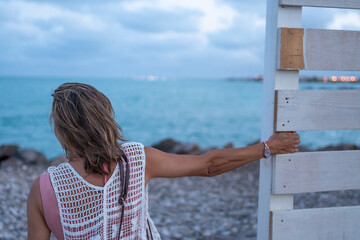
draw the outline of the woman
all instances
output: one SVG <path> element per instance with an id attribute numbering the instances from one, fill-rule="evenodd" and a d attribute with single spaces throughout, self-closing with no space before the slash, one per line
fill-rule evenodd
<path id="1" fill-rule="evenodd" d="M 144 147 L 141 143 L 133 142 L 120 144 L 119 141 L 125 141 L 121 128 L 114 120 L 114 112 L 111 104 L 107 97 L 90 85 L 78 83 L 65 83 L 58 87 L 52 95 L 54 97 L 50 118 L 56 136 L 66 153 L 69 162 L 61 164 L 57 167 L 50 167 L 47 172 L 42 174 L 33 182 L 28 199 L 28 239 L 40 240 L 49 238 L 51 232 L 59 239 L 161 239 L 148 213 L 147 184 L 153 178 L 171 178 L 189 176 L 200 176 L 211 177 L 237 168 L 243 165 L 269 155 L 269 149 L 271 154 L 292 153 L 298 151 L 299 137 L 297 133 L 278 133 L 271 136 L 268 141 L 243 148 L 225 149 L 217 149 L 198 156 L 169 154 L 150 147 Z"/>

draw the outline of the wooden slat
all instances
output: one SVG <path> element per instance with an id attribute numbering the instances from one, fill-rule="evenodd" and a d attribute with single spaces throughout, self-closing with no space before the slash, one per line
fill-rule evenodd
<path id="1" fill-rule="evenodd" d="M 281 38 L 278 55 L 278 69 L 287 70 L 298 70 L 302 69 L 309 70 L 320 70 L 343 71 L 360 71 L 360 31 L 329 30 L 313 29 L 279 28 Z M 303 30 L 305 34 L 301 34 Z"/>
<path id="2" fill-rule="evenodd" d="M 275 125 L 277 131 L 293 131 L 316 130 L 351 130 L 360 129 L 360 90 L 277 90 L 275 99 L 276 105 L 275 114 L 276 120 Z"/>
<path id="3" fill-rule="evenodd" d="M 272 240 L 349 240 L 360 239 L 360 230 L 359 226 L 360 220 L 360 206 L 355 207 L 345 207 L 323 208 L 288 210 L 273 211 L 271 215 L 272 219 Z"/>
<path id="4" fill-rule="evenodd" d="M 306 29 L 304 34 L 305 48 L 305 69 L 312 70 L 323 70 L 356 71 L 360 70 L 360 31 L 327 30 L 313 29 Z"/>
<path id="5" fill-rule="evenodd" d="M 279 28 L 279 34 L 280 42 L 285 44 L 281 44 L 280 57 L 280 64 L 279 68 L 282 69 L 296 69 L 294 68 L 304 69 L 303 43 L 304 29 L 298 28 Z"/>
<path id="6" fill-rule="evenodd" d="M 280 5 L 285 6 L 300 6 L 321 7 L 340 8 L 359 9 L 360 7 L 360 1 L 358 0 L 280 0 Z"/>
<path id="7" fill-rule="evenodd" d="M 360 189 L 360 151 L 331 151 L 327 152 L 311 152 L 291 154 L 286 154 L 276 155 L 276 158 L 273 169 L 273 179 L 272 190 L 273 194 L 289 194 L 311 192 L 330 191 L 341 190 Z"/>

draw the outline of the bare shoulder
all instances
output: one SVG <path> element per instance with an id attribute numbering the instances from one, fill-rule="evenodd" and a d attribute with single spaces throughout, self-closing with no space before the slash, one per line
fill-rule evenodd
<path id="1" fill-rule="evenodd" d="M 158 149 L 152 148 L 154 147 L 144 146 L 144 150 L 147 158 L 149 156 L 150 158 L 152 154 L 156 153 L 156 150 Z"/>
<path id="2" fill-rule="evenodd" d="M 50 237 L 50 231 L 46 224 L 43 211 L 41 199 L 40 184 L 40 176 L 34 180 L 31 187 L 28 198 L 27 207 L 27 214 L 28 236 L 28 240 L 48 240 Z"/>
<path id="3" fill-rule="evenodd" d="M 34 198 L 38 195 L 36 194 L 40 194 L 40 176 L 38 176 L 33 182 L 31 186 L 29 194 L 29 198 Z"/>
<path id="4" fill-rule="evenodd" d="M 33 182 L 31 186 L 28 198 L 28 207 L 35 208 L 40 211 L 42 212 L 41 201 L 40 183 L 40 176 L 38 176 Z"/>

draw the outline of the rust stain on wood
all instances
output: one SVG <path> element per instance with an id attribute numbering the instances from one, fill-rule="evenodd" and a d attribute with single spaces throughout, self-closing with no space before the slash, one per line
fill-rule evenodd
<path id="1" fill-rule="evenodd" d="M 300 28 L 281 28 L 280 54 L 280 69 L 297 69 L 297 70 L 305 68 L 304 63 L 304 54 L 303 43 L 304 29 Z"/>

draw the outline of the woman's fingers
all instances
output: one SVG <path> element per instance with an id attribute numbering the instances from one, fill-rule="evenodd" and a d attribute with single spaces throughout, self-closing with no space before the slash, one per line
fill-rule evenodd
<path id="1" fill-rule="evenodd" d="M 273 147 L 278 150 L 275 152 L 282 154 L 298 152 L 299 147 L 300 143 L 300 137 L 298 133 L 294 132 L 279 132 L 272 135 L 269 140 L 271 140 Z"/>

